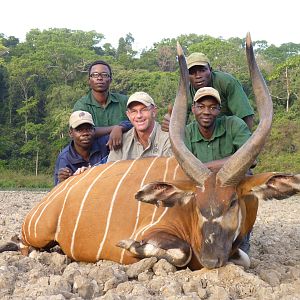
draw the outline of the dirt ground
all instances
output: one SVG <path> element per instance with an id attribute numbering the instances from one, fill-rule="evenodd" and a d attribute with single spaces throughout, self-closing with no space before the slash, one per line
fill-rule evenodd
<path id="1" fill-rule="evenodd" d="M 48 253 L 34 252 L 27 258 L 16 252 L 8 252 L 0 253 L 0 299 L 133 299 L 287 299 L 291 300 L 300 299 L 300 196 L 294 196 L 286 200 L 273 200 L 260 203 L 257 220 L 252 234 L 250 251 L 251 267 L 246 270 L 231 263 L 217 270 L 209 270 L 203 269 L 199 271 L 177 270 L 163 260 L 159 261 L 148 259 L 131 266 L 124 266 L 109 262 L 101 261 L 96 264 L 88 264 L 72 262 L 63 255 L 56 252 Z M 21 225 L 25 215 L 33 205 L 42 199 L 44 192 L 10 191 L 0 191 L 0 244 L 8 240 L 16 234 L 20 235 Z"/>

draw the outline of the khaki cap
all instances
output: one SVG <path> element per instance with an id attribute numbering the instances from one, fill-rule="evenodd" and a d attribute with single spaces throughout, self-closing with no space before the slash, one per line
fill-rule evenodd
<path id="1" fill-rule="evenodd" d="M 203 66 L 210 65 L 210 62 L 206 55 L 203 55 L 205 54 L 198 52 L 196 52 L 189 55 L 186 60 L 187 60 L 187 66 L 189 70 L 191 67 L 199 65 L 199 66 Z"/>
<path id="2" fill-rule="evenodd" d="M 133 94 L 129 97 L 129 98 L 127 102 L 127 107 L 133 102 L 138 102 L 144 104 L 146 106 L 154 105 L 155 106 L 154 100 L 150 97 L 150 95 L 144 92 L 137 92 Z"/>
<path id="3" fill-rule="evenodd" d="M 194 97 L 194 102 L 198 101 L 202 98 L 206 96 L 210 96 L 215 98 L 219 103 L 220 105 L 221 103 L 221 101 L 219 93 L 217 90 L 211 87 L 205 87 L 198 89 Z"/>
<path id="4" fill-rule="evenodd" d="M 69 120 L 69 125 L 71 128 L 75 128 L 82 124 L 83 124 L 87 123 L 92 125 L 95 126 L 94 122 L 93 121 L 92 115 L 88 112 L 84 111 L 76 111 L 72 113 Z"/>

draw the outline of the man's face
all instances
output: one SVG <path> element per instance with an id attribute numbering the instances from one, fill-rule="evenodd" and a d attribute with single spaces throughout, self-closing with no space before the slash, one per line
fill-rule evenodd
<path id="1" fill-rule="evenodd" d="M 90 124 L 86 123 L 84 123 L 75 128 L 70 128 L 69 134 L 70 136 L 74 141 L 75 147 L 79 147 L 85 149 L 90 149 L 92 145 L 95 135 L 95 131 L 94 127 Z"/>
<path id="2" fill-rule="evenodd" d="M 189 70 L 189 77 L 191 85 L 197 90 L 200 88 L 207 87 L 211 86 L 211 69 L 209 65 L 208 64 L 204 66 L 201 66 L 199 65 L 191 67 Z"/>
<path id="3" fill-rule="evenodd" d="M 209 129 L 214 127 L 215 121 L 220 112 L 220 106 L 218 102 L 214 97 L 208 96 L 207 96 L 194 103 L 192 107 L 192 112 L 193 112 L 198 123 L 200 128 L 203 127 L 201 128 Z"/>
<path id="4" fill-rule="evenodd" d="M 126 113 L 129 119 L 133 125 L 137 132 L 147 132 L 151 133 L 155 123 L 155 119 L 156 117 L 157 111 L 156 107 L 152 105 L 148 106 L 146 106 L 143 104 L 138 102 L 134 102 L 129 105 L 129 106 Z"/>
<path id="5" fill-rule="evenodd" d="M 112 80 L 109 68 L 105 65 L 100 64 L 92 66 L 89 76 L 89 84 L 92 90 L 96 91 L 97 92 L 104 92 L 108 90 Z"/>

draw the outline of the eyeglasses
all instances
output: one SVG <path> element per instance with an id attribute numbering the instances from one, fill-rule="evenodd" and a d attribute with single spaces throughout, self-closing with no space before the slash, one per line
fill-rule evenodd
<path id="1" fill-rule="evenodd" d="M 107 79 L 111 77 L 112 76 L 108 73 L 104 72 L 99 73 L 97 72 L 93 72 L 95 73 L 91 73 L 89 76 L 90 78 L 99 79 L 97 78 Z"/>
<path id="2" fill-rule="evenodd" d="M 134 117 L 139 114 L 139 113 L 143 115 L 149 112 L 153 107 L 153 105 L 151 105 L 146 107 L 145 107 L 139 110 L 131 109 L 129 109 L 127 110 L 129 114 L 133 117 Z"/>
<path id="3" fill-rule="evenodd" d="M 220 106 L 212 106 L 198 105 L 194 105 L 195 110 L 198 110 L 196 111 L 201 113 L 204 112 L 206 109 L 210 110 L 208 111 L 212 113 L 216 113 L 220 110 Z"/>

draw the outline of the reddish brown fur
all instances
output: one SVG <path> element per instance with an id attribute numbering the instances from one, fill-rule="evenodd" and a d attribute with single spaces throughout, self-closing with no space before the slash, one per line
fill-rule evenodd
<path id="1" fill-rule="evenodd" d="M 39 248 L 41 248 L 53 240 L 57 227 L 58 218 L 63 206 L 64 199 L 67 198 L 61 222 L 61 232 L 58 237 L 57 240 L 64 252 L 69 256 L 77 260 L 90 261 L 95 261 L 96 254 L 105 226 L 112 196 L 121 178 L 133 161 L 123 161 L 117 163 L 100 178 L 91 190 L 85 205 L 76 237 L 76 247 L 73 257 L 70 251 L 70 247 L 72 235 L 82 200 L 87 189 L 98 175 L 111 164 L 103 165 L 95 167 L 79 176 L 72 177 L 55 188 L 48 194 L 41 204 L 34 208 L 27 216 L 23 225 L 23 238 L 24 244 Z M 106 241 L 101 258 L 119 261 L 122 249 L 114 246 L 120 239 L 127 238 L 133 229 L 139 202 L 134 199 L 134 194 L 140 189 L 145 170 L 149 167 L 153 160 L 153 158 L 136 161 L 128 176 L 123 180 L 122 185 L 116 198 L 112 216 L 111 226 L 109 230 L 109 242 Z M 176 181 L 173 179 L 174 169 L 178 166 L 177 162 L 174 158 L 167 160 L 170 162 L 167 174 L 164 179 L 164 170 L 166 169 L 167 159 L 159 157 L 156 161 L 144 182 L 145 184 L 156 180 L 165 180 L 171 182 Z M 142 208 L 141 213 L 142 217 L 138 225 L 147 224 L 155 208 L 154 206 L 148 204 L 140 203 Z M 38 236 L 34 238 L 33 229 L 33 225 L 40 213 L 51 200 L 53 195 L 60 193 L 48 207 L 39 223 L 37 227 Z M 180 179 L 190 185 L 190 181 L 179 167 L 176 178 Z M 128 252 L 124 259 L 124 263 L 130 263 L 136 260 Z M 158 217 L 164 210 L 164 208 L 159 208 L 157 212 Z M 36 213 L 29 229 L 30 218 Z"/>
<path id="2" fill-rule="evenodd" d="M 94 179 L 106 166 L 99 166 L 94 168 L 80 176 L 73 177 L 63 183 L 54 189 L 47 196 L 44 201 L 28 214 L 23 225 L 23 239 L 26 244 L 39 248 L 43 247 L 53 240 L 57 227 L 57 222 L 62 209 L 65 197 L 68 197 L 65 206 L 61 221 L 61 231 L 57 240 L 65 253 L 76 260 L 95 261 L 101 238 L 104 230 L 111 201 L 111 195 L 113 195 L 119 181 L 127 169 L 131 161 L 124 161 L 116 164 L 101 177 L 91 190 L 82 212 L 81 218 L 76 235 L 76 246 L 73 256 L 70 249 L 72 235 L 82 200 L 88 187 Z M 141 170 L 148 168 L 153 159 L 138 160 L 131 170 L 129 176 L 124 179 L 121 189 L 116 198 L 112 216 L 112 221 L 109 229 L 110 233 L 109 239 L 104 248 L 101 257 L 105 259 L 119 260 L 121 249 L 113 246 L 122 238 L 127 237 L 132 232 L 137 211 L 138 206 L 138 202 L 133 199 L 134 195 L 140 187 L 142 178 L 141 174 Z M 158 159 L 155 166 L 144 181 L 146 183 L 156 180 L 164 180 L 174 182 L 172 170 L 177 166 L 177 162 L 173 159 L 166 177 L 163 178 L 164 173 L 156 170 L 164 170 L 167 159 Z M 141 212 L 144 217 L 140 224 L 147 223 L 155 207 L 141 203 L 142 208 Z M 36 220 L 40 216 L 42 209 L 46 209 L 39 222 L 37 228 L 37 237 L 34 237 L 33 226 Z M 129 263 L 135 261 L 126 254 L 124 262 Z M 177 218 L 174 215 L 174 210 L 169 210 L 170 219 Z M 179 170 L 180 175 L 176 178 L 187 179 L 183 172 Z M 54 201 L 51 202 L 53 195 L 59 194 Z M 180 221 L 182 225 L 186 222 L 182 217 Z M 160 208 L 157 214 L 161 214 L 164 209 Z M 168 226 L 168 224 L 161 223 L 160 227 Z M 30 220 L 34 214 L 33 220 Z M 68 189 L 73 186 L 72 190 Z M 184 237 L 189 240 L 188 236 Z M 187 234 L 183 231 L 183 235 Z"/>

